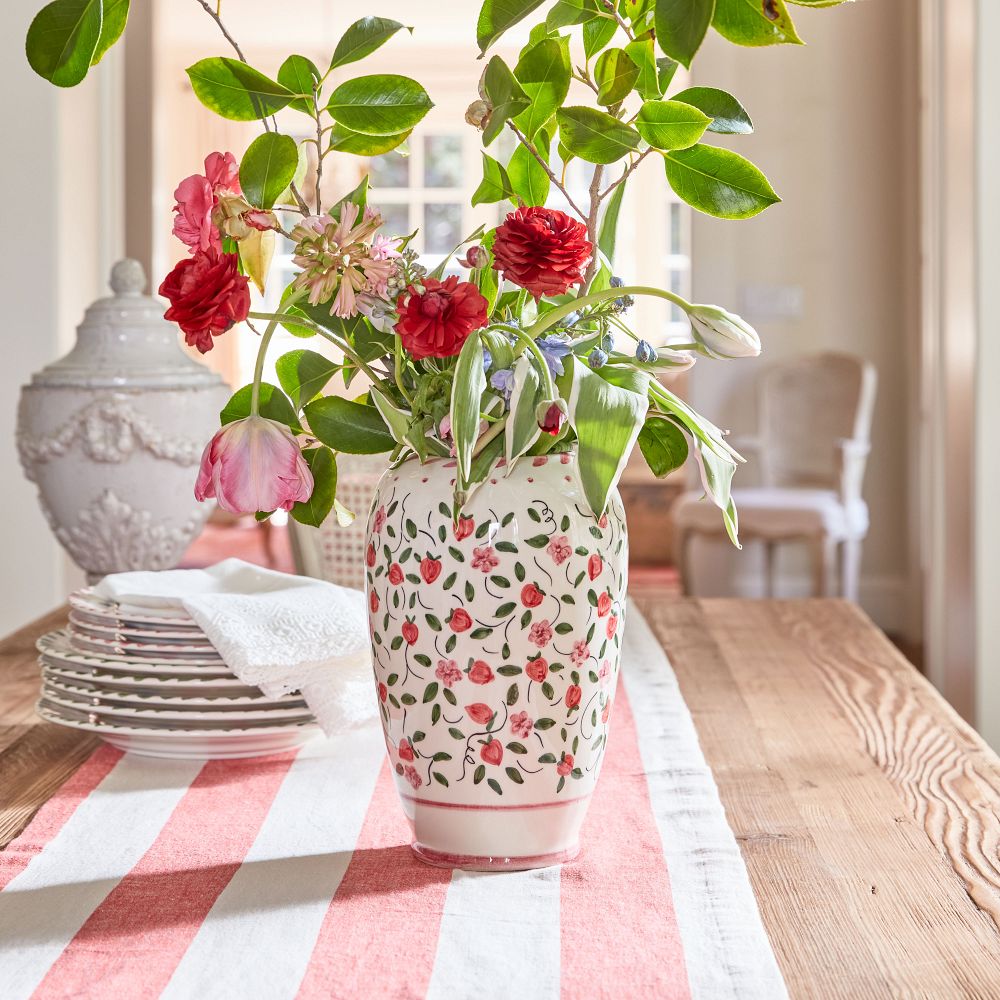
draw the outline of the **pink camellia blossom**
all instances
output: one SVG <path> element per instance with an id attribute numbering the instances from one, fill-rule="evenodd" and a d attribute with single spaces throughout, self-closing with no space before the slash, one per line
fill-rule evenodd
<path id="1" fill-rule="evenodd" d="M 175 205 L 174 235 L 193 250 L 221 249 L 221 237 L 212 218 L 212 213 L 223 190 L 237 196 L 241 194 L 238 163 L 232 153 L 212 152 L 204 160 L 205 173 L 192 175 L 181 181 L 174 193 Z"/>
<path id="2" fill-rule="evenodd" d="M 552 640 L 553 634 L 553 630 L 548 620 L 541 620 L 532 624 L 531 628 L 529 632 L 528 640 L 539 648 L 543 648 Z"/>
<path id="3" fill-rule="evenodd" d="M 195 488 L 195 498 L 200 501 L 215 497 L 221 509 L 234 514 L 255 513 L 259 511 L 291 510 L 295 503 L 307 501 L 315 488 L 313 476 L 291 431 L 280 423 L 255 414 L 227 424 L 219 430 L 205 448 Z"/>
<path id="4" fill-rule="evenodd" d="M 440 659 L 437 667 L 435 671 L 435 675 L 446 687 L 450 687 L 457 682 L 463 679 L 463 673 L 459 668 L 456 661 L 452 659 L 448 660 Z"/>
<path id="5" fill-rule="evenodd" d="M 565 534 L 560 536 L 552 538 L 547 547 L 546 551 L 558 566 L 568 559 L 572 553 L 572 549 Z"/>
<path id="6" fill-rule="evenodd" d="M 473 555 L 471 563 L 472 568 L 481 570 L 484 573 L 489 573 L 499 565 L 499 559 L 496 555 L 492 546 L 486 546 L 473 548 Z"/>
<path id="7" fill-rule="evenodd" d="M 579 666 L 586 662 L 590 656 L 590 646 L 583 640 L 579 640 L 574 644 L 571 656 L 571 660 L 575 666 Z"/>
<path id="8" fill-rule="evenodd" d="M 523 711 L 510 716 L 510 726 L 513 734 L 523 739 L 527 739 L 531 734 L 534 725 L 533 720 Z"/>
<path id="9" fill-rule="evenodd" d="M 225 189 L 236 192 L 241 194 L 241 188 L 239 180 L 239 165 L 234 156 L 231 152 L 222 153 L 218 152 L 211 152 L 204 160 L 205 176 L 214 191 Z"/>

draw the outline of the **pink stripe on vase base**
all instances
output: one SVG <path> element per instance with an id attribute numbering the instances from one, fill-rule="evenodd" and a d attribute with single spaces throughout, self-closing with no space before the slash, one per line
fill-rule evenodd
<path id="1" fill-rule="evenodd" d="M 579 843 L 565 850 L 539 855 L 530 855 L 510 857 L 449 854 L 438 852 L 415 842 L 411 845 L 412 852 L 425 864 L 440 868 L 490 872 L 517 872 L 559 865 L 574 860 L 579 853 Z"/>

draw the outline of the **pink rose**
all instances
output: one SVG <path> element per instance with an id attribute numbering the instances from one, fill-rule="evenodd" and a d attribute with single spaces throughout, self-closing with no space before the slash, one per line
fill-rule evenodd
<path id="1" fill-rule="evenodd" d="M 571 754 L 563 754 L 562 760 L 557 765 L 557 773 L 562 776 L 566 776 L 570 774 L 574 765 L 574 756 Z"/>
<path id="2" fill-rule="evenodd" d="M 366 552 L 366 564 L 369 568 L 374 567 L 376 560 L 376 552 L 373 544 L 369 542 Z"/>
<path id="3" fill-rule="evenodd" d="M 406 779 L 415 790 L 420 788 L 423 782 L 420 776 L 413 765 L 407 765 L 404 769 L 404 775 Z"/>
<path id="4" fill-rule="evenodd" d="M 215 152 L 208 154 L 204 162 L 205 176 L 216 195 L 222 188 L 236 193 L 242 193 L 239 181 L 239 166 L 233 154 L 229 152 L 224 153 Z"/>
<path id="5" fill-rule="evenodd" d="M 468 630 L 472 624 L 472 619 L 466 610 L 462 608 L 456 608 L 453 611 L 448 623 L 453 632 L 460 633 Z"/>
<path id="6" fill-rule="evenodd" d="M 450 688 L 453 684 L 461 680 L 463 675 L 455 660 L 450 660 L 440 659 L 434 675 L 446 686 Z"/>
<path id="7" fill-rule="evenodd" d="M 403 638 L 407 644 L 412 645 L 417 641 L 418 635 L 418 628 L 415 623 L 407 621 L 401 626 L 401 633 Z"/>
<path id="8" fill-rule="evenodd" d="M 470 680 L 474 683 L 483 685 L 494 681 L 494 673 L 488 664 L 481 660 L 476 660 L 470 669 L 468 675 Z"/>
<path id="9" fill-rule="evenodd" d="M 459 517 L 458 522 L 453 525 L 453 532 L 456 540 L 461 540 L 469 536 L 473 533 L 475 526 L 474 518 L 463 517 Z"/>
<path id="10" fill-rule="evenodd" d="M 204 450 L 194 492 L 198 502 L 215 497 L 221 509 L 234 514 L 243 514 L 280 509 L 291 510 L 295 503 L 308 500 L 314 488 L 313 476 L 291 431 L 281 423 L 258 416 L 251 416 L 228 423 L 216 433 Z"/>
<path id="11" fill-rule="evenodd" d="M 582 690 L 580 686 L 572 683 L 567 689 L 565 697 L 565 703 L 568 709 L 576 708 L 580 704 L 582 697 Z"/>
<path id="12" fill-rule="evenodd" d="M 608 639 L 612 639 L 616 631 L 618 620 L 617 616 L 612 615 L 608 618 L 606 634 Z"/>
<path id="13" fill-rule="evenodd" d="M 532 660 L 529 660 L 525 668 L 525 674 L 532 680 L 540 683 L 545 681 L 548 673 L 548 664 L 546 660 L 540 656 Z"/>
<path id="14" fill-rule="evenodd" d="M 472 568 L 481 570 L 484 573 L 489 573 L 499 565 L 499 559 L 496 555 L 492 546 L 474 548 L 471 563 Z"/>
<path id="15" fill-rule="evenodd" d="M 597 605 L 598 617 L 604 617 L 610 611 L 613 603 L 609 594 L 605 592 L 598 596 Z"/>
<path id="16" fill-rule="evenodd" d="M 483 746 L 480 752 L 481 759 L 486 763 L 496 766 L 501 764 L 503 757 L 503 748 L 498 740 L 493 740 Z"/>
<path id="17" fill-rule="evenodd" d="M 524 740 L 530 736 L 533 728 L 533 720 L 523 711 L 510 716 L 510 726 L 513 733 Z"/>
<path id="18" fill-rule="evenodd" d="M 575 666 L 579 666 L 586 662 L 590 656 L 590 649 L 588 644 L 584 640 L 579 640 L 574 644 L 571 656 L 571 660 Z"/>
<path id="19" fill-rule="evenodd" d="M 373 526 L 375 533 L 379 533 L 384 529 L 387 519 L 386 511 L 384 505 L 378 508 L 375 514 L 374 519 Z"/>
<path id="20" fill-rule="evenodd" d="M 611 671 L 609 661 L 605 660 L 603 663 L 598 675 L 601 687 L 606 688 L 611 684 Z"/>
<path id="21" fill-rule="evenodd" d="M 567 536 L 561 535 L 552 539 L 549 543 L 546 550 L 557 565 L 560 565 L 568 559 L 572 553 L 572 547 L 569 545 Z"/>
<path id="22" fill-rule="evenodd" d="M 533 608 L 538 606 L 542 603 L 543 597 L 542 593 L 535 584 L 531 583 L 526 585 L 522 588 L 520 596 L 522 604 L 528 608 Z"/>
<path id="23" fill-rule="evenodd" d="M 401 739 L 397 748 L 400 759 L 406 761 L 412 762 L 415 758 L 414 750 L 410 742 L 406 739 Z"/>
<path id="24" fill-rule="evenodd" d="M 397 586 L 401 584 L 405 578 L 402 570 L 398 563 L 393 563 L 390 567 L 388 575 L 388 580 L 392 585 Z"/>
<path id="25" fill-rule="evenodd" d="M 425 583 L 433 583 L 441 573 L 442 565 L 441 561 L 432 558 L 428 556 L 421 560 L 420 567 L 420 573 Z"/>
<path id="26" fill-rule="evenodd" d="M 542 620 L 532 624 L 528 637 L 529 641 L 539 648 L 543 648 L 552 640 L 553 632 L 550 622 L 547 620 Z"/>
<path id="27" fill-rule="evenodd" d="M 476 703 L 466 706 L 466 712 L 472 720 L 481 725 L 487 725 L 493 717 L 493 711 L 489 706 L 483 703 Z"/>
<path id="28" fill-rule="evenodd" d="M 380 604 L 378 595 L 375 591 L 371 591 L 369 599 L 371 613 L 373 614 L 377 613 Z"/>
<path id="29" fill-rule="evenodd" d="M 593 580 L 600 575 L 603 569 L 603 561 L 600 555 L 596 554 L 591 554 L 588 560 L 588 574 L 590 579 Z"/>

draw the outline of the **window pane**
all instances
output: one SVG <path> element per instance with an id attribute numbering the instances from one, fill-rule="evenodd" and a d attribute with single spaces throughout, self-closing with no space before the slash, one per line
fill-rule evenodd
<path id="1" fill-rule="evenodd" d="M 682 292 L 683 282 L 682 271 L 673 268 L 670 273 L 670 291 L 681 296 Z M 683 311 L 675 304 L 671 304 L 670 314 L 671 322 L 681 322 L 684 317 Z M 676 204 L 670 207 L 679 209 L 680 206 Z"/>
<path id="2" fill-rule="evenodd" d="M 383 233 L 388 236 L 402 236 L 407 235 L 412 231 L 409 221 L 409 207 L 405 204 L 397 204 L 381 202 L 377 206 L 383 217 L 384 221 Z"/>
<path id="3" fill-rule="evenodd" d="M 395 152 L 374 157 L 369 161 L 370 181 L 372 186 L 381 187 L 408 187 L 410 182 L 410 158 Z"/>
<path id="4" fill-rule="evenodd" d="M 423 235 L 425 252 L 431 254 L 445 254 L 454 249 L 461 239 L 462 205 L 457 203 L 444 203 L 442 204 L 426 204 L 425 211 Z"/>
<path id="5" fill-rule="evenodd" d="M 672 202 L 669 206 L 669 253 L 672 255 L 680 255 L 684 253 L 682 235 L 682 206 L 677 202 Z"/>
<path id="6" fill-rule="evenodd" d="M 424 186 L 429 188 L 462 187 L 462 144 L 459 136 L 426 136 L 424 140 Z"/>

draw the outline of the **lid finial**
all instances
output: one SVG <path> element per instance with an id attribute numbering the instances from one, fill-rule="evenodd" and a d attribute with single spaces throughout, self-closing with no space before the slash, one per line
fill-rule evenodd
<path id="1" fill-rule="evenodd" d="M 130 258 L 125 258 L 115 263 L 112 269 L 110 279 L 110 286 L 116 295 L 139 295 L 146 289 L 146 276 L 142 264 L 137 260 Z"/>

